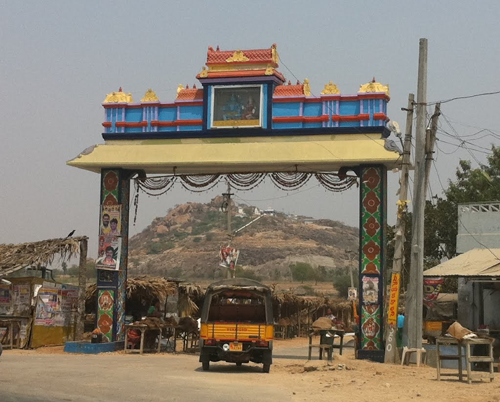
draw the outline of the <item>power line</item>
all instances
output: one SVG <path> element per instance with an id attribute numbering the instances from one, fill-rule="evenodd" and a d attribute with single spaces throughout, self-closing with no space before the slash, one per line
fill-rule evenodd
<path id="1" fill-rule="evenodd" d="M 433 104 L 439 103 L 443 104 L 457 100 L 473 98 L 478 97 L 500 94 L 500 91 L 495 91 L 493 92 L 487 92 L 470 95 L 456 97 L 444 100 L 436 101 L 427 103 L 428 106 L 435 105 Z"/>

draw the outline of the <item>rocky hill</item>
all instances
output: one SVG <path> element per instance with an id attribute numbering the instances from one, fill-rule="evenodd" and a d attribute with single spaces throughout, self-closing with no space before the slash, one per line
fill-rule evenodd
<path id="1" fill-rule="evenodd" d="M 213 279 L 223 277 L 225 269 L 219 266 L 219 246 L 228 244 L 226 213 L 220 211 L 223 197 L 217 197 L 207 204 L 189 203 L 177 206 L 169 211 L 167 216 L 157 218 L 144 230 L 130 239 L 129 248 L 129 269 L 131 274 L 147 274 L 188 279 Z M 349 266 L 349 259 L 345 249 L 358 250 L 358 229 L 333 221 L 324 219 L 316 220 L 304 217 L 291 217 L 279 213 L 271 216 L 266 215 L 239 232 L 231 241 L 231 246 L 240 250 L 238 265 L 263 279 L 277 280 L 291 278 L 290 265 L 300 261 L 326 272 Z M 254 207 L 232 204 L 232 227 L 233 231 L 247 224 L 258 216 Z"/>

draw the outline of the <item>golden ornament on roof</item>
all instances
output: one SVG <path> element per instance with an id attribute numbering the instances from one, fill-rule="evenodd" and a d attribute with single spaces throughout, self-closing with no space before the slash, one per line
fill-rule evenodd
<path id="1" fill-rule="evenodd" d="M 202 70 L 199 75 L 200 75 L 201 79 L 202 78 L 208 77 L 208 71 L 204 65 L 202 68 Z"/>
<path id="2" fill-rule="evenodd" d="M 309 81 L 306 77 L 306 79 L 304 79 L 303 89 L 304 95 L 309 96 L 311 96 L 311 91 L 309 83 Z"/>
<path id="3" fill-rule="evenodd" d="M 268 65 L 265 71 L 265 75 L 273 75 L 274 71 L 274 68 L 270 65 L 268 63 Z"/>
<path id="4" fill-rule="evenodd" d="M 120 90 L 117 92 L 113 92 L 107 95 L 103 103 L 133 103 L 132 94 L 130 93 L 126 93 L 122 92 L 120 87 Z"/>
<path id="5" fill-rule="evenodd" d="M 249 61 L 249 58 L 244 55 L 243 51 L 239 50 L 236 50 L 233 54 L 232 56 L 227 59 L 226 58 L 226 62 L 244 62 Z"/>
<path id="6" fill-rule="evenodd" d="M 389 85 L 384 85 L 380 83 L 375 81 L 375 77 L 372 81 L 366 84 L 360 86 L 360 91 L 359 89 L 358 93 L 368 93 L 381 92 L 385 93 L 389 96 L 390 95 L 389 90 Z"/>
<path id="7" fill-rule="evenodd" d="M 158 102 L 159 100 L 159 99 L 154 91 L 151 88 L 147 90 L 144 96 L 141 100 L 141 102 Z"/>
<path id="8" fill-rule="evenodd" d="M 179 94 L 184 88 L 185 87 L 181 84 L 180 83 L 177 89 L 177 94 Z"/>
<path id="9" fill-rule="evenodd" d="M 320 93 L 323 95 L 340 94 L 340 91 L 335 83 L 334 85 L 332 81 L 328 81 L 330 82 L 327 84 L 325 84 L 323 91 Z"/>
<path id="10" fill-rule="evenodd" d="M 279 56 L 277 50 L 277 45 L 275 44 L 273 44 L 271 48 L 272 50 L 272 59 L 274 63 L 278 64 L 279 62 Z"/>

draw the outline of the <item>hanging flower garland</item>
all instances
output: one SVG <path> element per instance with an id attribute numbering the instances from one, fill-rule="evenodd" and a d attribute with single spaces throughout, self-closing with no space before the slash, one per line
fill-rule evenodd
<path id="1" fill-rule="evenodd" d="M 246 190 L 244 191 L 250 190 L 258 186 L 266 177 L 266 173 L 249 173 L 247 174 L 229 174 L 226 176 L 229 181 L 233 186 L 232 187 L 238 190 Z"/>
<path id="2" fill-rule="evenodd" d="M 315 173 L 314 175 L 320 184 L 325 188 L 330 191 L 335 192 L 339 192 L 344 191 L 350 188 L 355 184 L 358 185 L 358 181 L 356 177 L 345 177 L 344 179 L 340 179 L 337 174 L 329 173 Z"/>
<path id="3" fill-rule="evenodd" d="M 180 175 L 182 176 L 177 176 L 180 178 L 182 186 L 186 189 L 193 192 L 201 192 L 210 190 L 214 187 L 219 183 L 220 175 L 193 175 L 189 176 L 185 175 Z"/>
<path id="4" fill-rule="evenodd" d="M 306 184 L 313 175 L 309 173 L 302 173 L 296 172 L 290 173 L 284 172 L 286 173 L 272 173 L 269 175 L 273 183 L 279 188 L 283 190 L 296 190 L 300 188 Z"/>

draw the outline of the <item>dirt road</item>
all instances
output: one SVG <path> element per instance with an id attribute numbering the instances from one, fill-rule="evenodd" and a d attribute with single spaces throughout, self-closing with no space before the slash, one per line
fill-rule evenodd
<path id="1" fill-rule="evenodd" d="M 500 378 L 497 373 L 494 382 L 460 383 L 451 377 L 445 381 L 436 382 L 436 369 L 430 367 L 400 366 L 373 363 L 354 359 L 352 348 L 345 349 L 343 356 L 335 355 L 333 364 L 329 365 L 324 361 L 306 361 L 307 349 L 305 339 L 276 342 L 274 363 L 269 374 L 262 373 L 260 365 L 212 364 L 209 372 L 202 372 L 196 355 L 176 354 L 125 355 L 121 352 L 95 355 L 79 355 L 62 353 L 62 348 L 48 348 L 31 351 L 5 351 L 0 360 L 0 402 L 91 401 L 132 401 L 136 402 L 160 400 L 171 401 L 236 401 L 240 402 L 281 401 L 411 401 L 466 401 L 479 402 L 500 401 Z"/>

